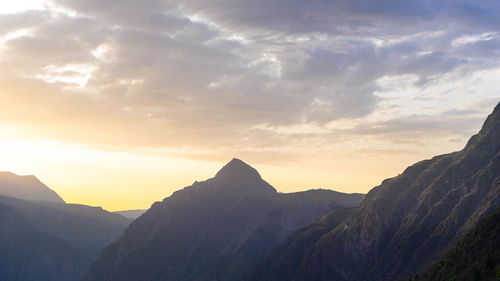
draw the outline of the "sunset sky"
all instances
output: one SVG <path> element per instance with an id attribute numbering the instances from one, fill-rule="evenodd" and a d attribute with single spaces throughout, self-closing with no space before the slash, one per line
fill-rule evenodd
<path id="1" fill-rule="evenodd" d="M 100 206 L 110 210 L 145 208 L 195 181 L 211 177 L 227 162 L 236 157 L 257 168 L 263 177 L 280 191 L 287 192 L 316 188 L 329 188 L 344 192 L 366 192 L 386 178 L 397 175 L 414 162 L 462 148 L 500 99 L 500 2 L 493 1 L 301 0 L 162 0 L 31 0 L 0 2 L 0 170 L 35 175 L 69 202 Z"/>

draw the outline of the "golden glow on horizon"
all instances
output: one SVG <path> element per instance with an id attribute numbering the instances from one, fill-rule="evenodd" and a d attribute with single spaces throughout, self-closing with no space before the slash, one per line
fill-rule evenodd
<path id="1" fill-rule="evenodd" d="M 215 165 L 207 162 L 199 162 L 188 160 L 135 154 L 123 152 L 108 152 L 51 141 L 28 141 L 16 140 L 14 141 L 0 141 L 0 152 L 3 156 L 0 160 L 0 170 L 5 170 L 20 174 L 33 174 L 54 190 L 69 203 L 77 203 L 103 207 L 110 210 L 148 208 L 151 203 L 161 200 L 175 190 L 191 184 L 196 177 L 208 178 L 214 171 Z"/>
<path id="2" fill-rule="evenodd" d="M 164 156 L 157 156 L 132 152 L 117 152 L 103 151 L 86 147 L 53 141 L 41 141 L 7 140 L 0 140 L 0 170 L 5 170 L 20 174 L 33 174 L 58 193 L 69 203 L 77 203 L 102 207 L 109 210 L 118 210 L 148 208 L 153 202 L 162 200 L 173 192 L 191 184 L 212 177 L 226 163 L 222 162 L 200 161 Z M 281 192 L 293 192 L 316 188 L 327 188 L 349 193 L 356 192 L 366 192 L 385 178 L 394 176 L 408 165 L 419 160 L 419 156 L 396 155 L 379 158 L 347 155 L 334 159 L 315 159 L 308 162 L 301 162 L 282 164 L 256 164 L 246 161 L 260 172 L 263 178 Z M 385 165 L 380 165 L 381 160 Z"/>
<path id="3" fill-rule="evenodd" d="M 158 11 L 158 3 L 128 2 L 115 11 L 115 2 L 25 0 L 1 2 L 0 53 L 0 170 L 35 175 L 69 202 L 98 206 L 111 210 L 147 208 L 153 203 L 188 185 L 211 177 L 234 156 L 257 168 L 264 179 L 279 191 L 289 192 L 318 188 L 328 188 L 343 192 L 367 192 L 386 178 L 394 176 L 413 163 L 437 155 L 461 149 L 498 101 L 500 84 L 500 65 L 484 64 L 483 49 L 477 49 L 476 58 L 468 58 L 461 48 L 500 38 L 498 33 L 471 33 L 453 29 L 432 31 L 425 27 L 416 33 L 384 38 L 383 34 L 372 34 L 374 46 L 369 47 L 370 32 L 361 41 L 358 34 L 330 34 L 302 35 L 275 30 L 270 24 L 265 40 L 256 35 L 268 28 L 253 30 L 253 25 L 228 26 L 226 21 L 186 8 L 170 6 L 160 20 L 148 18 L 151 11 Z M 386 57 L 392 45 L 414 44 L 415 48 L 397 48 L 397 55 Z M 403 71 L 397 74 L 389 65 L 399 66 Z M 431 48 L 432 42 L 438 42 L 442 50 Z M 441 45 L 458 35 L 448 46 Z M 437 62 L 431 56 L 438 50 Z"/>

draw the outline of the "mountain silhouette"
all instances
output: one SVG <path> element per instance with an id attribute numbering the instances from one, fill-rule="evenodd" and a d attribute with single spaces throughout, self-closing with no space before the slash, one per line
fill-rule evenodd
<path id="1" fill-rule="evenodd" d="M 37 200 L 37 197 L 29 196 L 29 200 L 0 195 L 0 280 L 33 281 L 40 280 L 63 281 L 72 281 L 77 280 L 83 276 L 104 247 L 119 238 L 131 220 L 119 215 L 105 211 L 101 208 L 75 204 L 67 204 L 56 198 L 60 198 L 47 187 L 31 176 L 27 177 L 21 177 L 8 173 L 3 173 L 3 178 L 8 177 L 2 184 L 9 183 L 10 187 L 15 186 L 16 195 L 23 195 L 33 190 L 36 194 L 49 195 L 41 198 L 50 200 Z"/>
<path id="2" fill-rule="evenodd" d="M 276 193 L 275 189 L 264 181 L 261 177 L 257 170 L 247 164 L 239 159 L 234 158 L 229 162 L 220 170 L 215 174 L 214 180 L 228 184 L 232 188 L 244 188 L 250 186 L 255 189 L 259 189 L 259 191 L 265 192 Z"/>
<path id="3" fill-rule="evenodd" d="M 33 281 L 40 280 L 71 281 L 78 277 L 84 269 L 82 266 L 86 261 L 79 251 L 73 247 L 66 241 L 58 237 L 39 231 L 32 227 L 22 214 L 18 213 L 12 208 L 0 202 L 0 280 Z"/>
<path id="4" fill-rule="evenodd" d="M 53 202 L 64 203 L 64 200 L 55 192 L 40 181 L 34 176 L 31 175 L 27 176 L 19 176 L 15 174 L 8 172 L 0 172 L 0 195 L 3 195 L 23 199 L 41 201 L 49 201 Z"/>
<path id="5" fill-rule="evenodd" d="M 202 182 L 196 182 L 192 185 L 176 192 L 161 202 L 157 202 L 144 214 L 132 223 L 120 240 L 106 248 L 97 262 L 93 265 L 84 279 L 88 281 L 135 280 L 149 281 L 172 280 L 180 281 L 239 280 L 248 272 L 259 258 L 265 255 L 270 248 L 277 244 L 292 231 L 317 219 L 333 209 L 358 206 L 365 195 L 359 194 L 345 194 L 328 190 L 315 190 L 286 194 L 280 194 L 260 176 L 256 170 L 240 160 L 234 159 L 227 164 L 212 178 Z"/>
<path id="6" fill-rule="evenodd" d="M 325 234 L 311 242 L 306 253 L 295 268 L 287 268 L 287 258 L 274 261 L 275 267 L 283 266 L 288 277 L 273 280 L 317 281 L 322 280 L 407 280 L 422 272 L 438 259 L 449 249 L 483 217 L 495 209 L 500 203 L 500 105 L 497 105 L 492 114 L 488 116 L 480 132 L 472 137 L 462 151 L 438 156 L 409 167 L 400 175 L 384 181 L 369 192 L 359 208 L 345 221 Z M 270 271 L 256 268 L 250 280 L 269 280 Z"/>

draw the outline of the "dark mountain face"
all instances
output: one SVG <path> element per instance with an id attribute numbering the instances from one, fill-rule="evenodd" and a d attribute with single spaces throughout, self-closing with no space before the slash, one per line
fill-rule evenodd
<path id="1" fill-rule="evenodd" d="M 32 281 L 41 280 L 75 280 L 86 269 L 81 265 L 85 263 L 85 258 L 74 248 L 68 243 L 62 239 L 46 233 L 38 231 L 31 226 L 24 216 L 10 207 L 0 202 L 0 280 Z"/>
<path id="2" fill-rule="evenodd" d="M 34 280 L 69 281 L 77 280 L 83 276 L 103 248 L 110 243 L 117 240 L 131 221 L 119 215 L 107 212 L 101 209 L 82 205 L 56 203 L 47 201 L 38 201 L 24 200 L 0 195 L 0 280 L 30 281 Z"/>
<path id="3" fill-rule="evenodd" d="M 312 223 L 293 232 L 289 235 L 278 245 L 272 248 L 264 257 L 259 260 L 245 280 L 263 281 L 274 280 L 291 280 L 296 275 L 304 257 L 318 239 L 335 228 L 346 219 L 353 214 L 356 208 L 341 208 L 330 212 L 317 221 Z"/>
<path id="4" fill-rule="evenodd" d="M 59 195 L 37 179 L 36 177 L 32 176 L 19 176 L 9 172 L 0 172 L 0 195 L 3 195 L 23 199 L 29 200 L 44 201 L 49 201 L 53 202 L 64 203 L 64 201 Z"/>
<path id="5" fill-rule="evenodd" d="M 386 180 L 379 186 L 370 191 L 358 210 L 342 224 L 315 241 L 301 262 L 300 268 L 296 271 L 292 280 L 407 280 L 428 266 L 448 249 L 483 216 L 496 208 L 500 203 L 500 185 L 498 184 L 500 175 L 500 104 L 486 120 L 480 132 L 472 137 L 464 149 L 458 152 L 435 157 L 418 163 L 406 169 L 404 173 L 394 178 Z M 274 280 L 291 280 L 287 278 Z"/>
<path id="6" fill-rule="evenodd" d="M 24 221 L 29 223 L 30 226 L 38 231 L 53 235 L 62 238 L 72 245 L 91 261 L 97 257 L 102 249 L 108 244 L 121 236 L 126 227 L 130 224 L 131 220 L 120 215 L 108 212 L 99 207 L 91 207 L 83 205 L 73 204 L 61 204 L 52 202 L 23 200 L 4 196 L 0 196 L 0 202 L 8 206 L 24 217 Z"/>
<path id="7" fill-rule="evenodd" d="M 92 267 L 84 279 L 89 281 L 112 280 L 123 281 L 132 280 L 153 281 L 168 280 L 182 281 L 193 280 L 199 281 L 210 280 L 240 280 L 250 269 L 258 258 L 262 257 L 269 249 L 280 241 L 291 231 L 315 220 L 334 208 L 358 206 L 363 198 L 360 194 L 349 195 L 325 190 L 317 190 L 288 194 L 280 194 L 271 186 L 261 178 L 257 171 L 238 159 L 232 159 L 215 177 L 203 182 L 198 182 L 175 193 L 161 202 L 157 202 L 144 214 L 132 223 L 121 239 L 104 250 L 100 258 Z"/>
<path id="8" fill-rule="evenodd" d="M 458 242 L 456 246 L 451 250 L 420 278 L 416 279 L 420 281 L 445 281 L 450 280 L 461 281 L 500 280 L 500 207 L 495 211 L 484 218 L 462 239 Z M 500 185 L 500 181 L 496 184 Z"/>

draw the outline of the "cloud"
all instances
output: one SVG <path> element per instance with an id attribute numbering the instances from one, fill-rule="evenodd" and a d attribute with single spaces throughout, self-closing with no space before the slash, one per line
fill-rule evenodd
<path id="1" fill-rule="evenodd" d="M 482 71 L 495 71 L 500 65 L 500 36 L 497 32 L 500 22 L 497 18 L 500 6 L 496 1 L 391 1 L 344 0 L 210 1 L 187 0 L 171 1 L 141 1 L 53 0 L 45 10 L 0 15 L 0 33 L 6 38 L 0 41 L 0 72 L 3 76 L 0 95 L 17 110 L 5 110 L 2 119 L 29 128 L 45 128 L 36 130 L 39 137 L 52 137 L 99 145 L 117 144 L 138 147 L 185 147 L 229 153 L 238 150 L 284 153 L 300 147 L 321 146 L 330 149 L 339 139 L 363 137 L 376 138 L 382 133 L 395 136 L 402 142 L 414 139 L 417 132 L 423 138 L 444 130 L 451 137 L 463 136 L 478 126 L 478 117 L 460 113 L 451 119 L 449 111 L 456 94 L 445 94 L 446 90 L 461 91 L 458 87 L 441 88 L 443 83 L 455 83 Z M 315 126 L 331 133 L 294 135 L 255 128 L 262 124 L 270 128 Z M 380 83 L 384 78 L 397 76 L 413 77 L 400 88 L 397 98 L 389 97 L 390 89 Z M 489 100 L 493 94 L 474 86 L 459 101 Z M 348 130 L 338 130 L 328 125 L 340 120 L 354 120 L 360 125 Z M 407 105 L 404 97 L 407 89 L 413 89 L 416 108 Z M 425 108 L 435 108 L 443 102 L 448 104 L 441 111 L 428 113 Z M 5 37 L 9 33 L 25 29 L 30 31 L 17 36 Z M 33 119 L 19 112 L 27 110 L 38 115 Z"/>
<path id="2" fill-rule="evenodd" d="M 48 19 L 49 13 L 37 11 L 27 11 L 22 13 L 10 14 L 0 14 L 0 35 L 15 31 L 20 29 L 32 27 L 44 22 Z"/>

